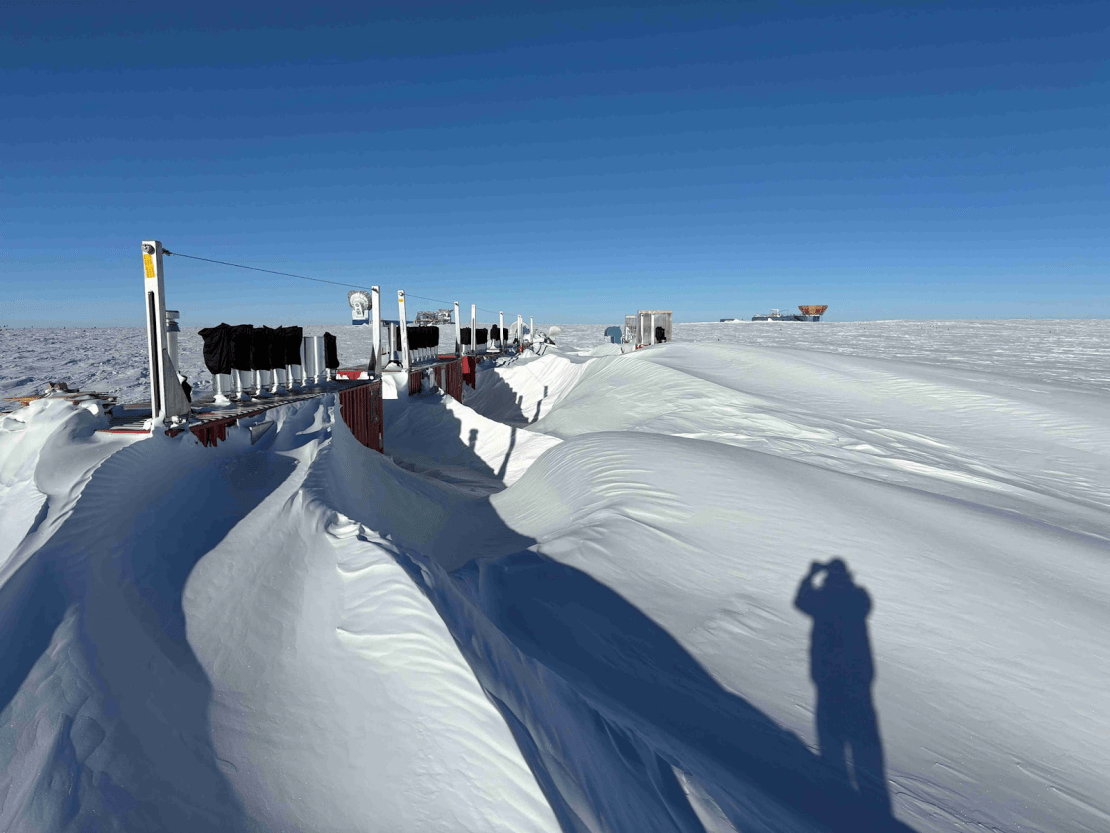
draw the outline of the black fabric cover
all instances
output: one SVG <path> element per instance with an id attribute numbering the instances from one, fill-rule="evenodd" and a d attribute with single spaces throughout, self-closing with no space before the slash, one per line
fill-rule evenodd
<path id="1" fill-rule="evenodd" d="M 251 353 L 251 370 L 273 370 L 271 351 L 274 333 L 272 328 L 264 326 L 254 327 L 252 334 Z"/>
<path id="2" fill-rule="evenodd" d="M 408 325 L 406 329 L 409 349 L 413 350 L 429 348 L 438 348 L 439 342 L 439 328 L 434 326 L 418 326 Z M 397 326 L 395 340 L 394 349 L 399 351 L 401 347 L 401 329 Z"/>
<path id="3" fill-rule="evenodd" d="M 283 327 L 271 328 L 270 355 L 270 365 L 271 369 L 284 369 L 286 364 L 285 359 L 285 343 L 282 335 Z"/>
<path id="4" fill-rule="evenodd" d="M 407 326 L 408 348 L 412 350 L 431 348 L 438 348 L 439 340 L 439 328 L 434 326 Z M 400 349 L 400 330 L 398 327 L 398 343 L 394 349 Z"/>
<path id="5" fill-rule="evenodd" d="M 506 338 L 507 334 L 506 330 L 495 325 L 490 328 L 490 339 L 501 342 Z"/>
<path id="6" fill-rule="evenodd" d="M 301 365 L 301 357 L 300 353 L 303 336 L 303 327 L 278 327 L 275 332 L 276 338 L 279 348 L 281 364 L 275 366 Z"/>
<path id="7" fill-rule="evenodd" d="M 665 329 L 661 326 L 655 326 L 655 339 L 656 343 L 661 343 L 666 342 L 666 338 Z"/>
<path id="8" fill-rule="evenodd" d="M 323 336 L 324 340 L 325 367 L 329 369 L 338 369 L 340 366 L 337 349 L 337 338 L 335 335 L 325 332 Z"/>
<path id="9" fill-rule="evenodd" d="M 485 328 L 477 328 L 475 332 L 476 338 L 476 344 L 485 344 L 488 340 L 488 330 Z M 471 345 L 471 327 L 463 327 L 461 331 L 462 344 L 466 345 Z"/>
<path id="10" fill-rule="evenodd" d="M 203 354 L 205 365 L 209 372 L 213 374 L 230 374 L 232 367 L 232 355 L 231 326 L 225 323 L 221 323 L 215 327 L 200 329 L 199 334 L 204 341 Z"/>
<path id="11" fill-rule="evenodd" d="M 231 369 L 243 371 L 253 370 L 251 361 L 253 338 L 253 324 L 231 326 L 229 334 L 231 351 Z"/>

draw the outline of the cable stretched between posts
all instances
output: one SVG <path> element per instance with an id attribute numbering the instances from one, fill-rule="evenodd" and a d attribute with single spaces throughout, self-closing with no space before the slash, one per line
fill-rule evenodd
<path id="1" fill-rule="evenodd" d="M 277 271 L 196 256 L 180 253 L 175 253 L 163 248 L 163 255 L 180 257 L 254 271 L 306 280 L 316 282 L 365 290 L 365 286 L 333 281 Z"/>
<path id="2" fill-rule="evenodd" d="M 180 257 L 247 270 L 288 277 L 321 283 L 365 290 L 365 286 L 316 278 L 230 262 L 190 255 L 178 252 L 173 252 L 163 247 L 163 254 L 167 256 Z M 406 292 L 405 296 L 449 305 L 455 302 Z M 492 315 L 496 315 L 500 312 L 479 307 L 477 308 Z"/>
<path id="3" fill-rule="evenodd" d="M 425 296 L 418 295 L 413 293 L 406 292 L 406 297 L 410 297 L 419 299 L 426 300 L 449 305 L 454 303 L 453 301 L 449 301 L 442 299 L 438 299 Z"/>

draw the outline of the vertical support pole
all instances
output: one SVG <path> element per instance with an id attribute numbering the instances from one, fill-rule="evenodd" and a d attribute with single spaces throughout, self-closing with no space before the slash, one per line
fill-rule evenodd
<path id="1" fill-rule="evenodd" d="M 529 334 L 529 339 L 530 341 L 534 340 L 534 317 L 530 316 L 529 323 L 530 321 Z"/>
<path id="2" fill-rule="evenodd" d="M 323 383 L 329 381 L 329 371 L 326 365 L 326 351 L 325 342 L 323 336 L 315 336 L 313 340 L 314 354 L 314 360 L 316 371 L 316 378 L 318 382 Z"/>
<path id="3" fill-rule="evenodd" d="M 162 247 L 160 241 L 143 241 L 142 248 L 144 267 L 144 280 L 146 317 L 148 336 L 149 375 L 151 386 L 151 405 L 152 417 L 156 420 L 166 417 L 161 385 L 163 376 L 161 359 L 162 349 L 166 341 L 165 320 L 163 262 Z"/>
<path id="4" fill-rule="evenodd" d="M 461 356 L 461 331 L 460 308 L 459 301 L 454 301 L 454 316 L 455 338 L 455 353 L 456 357 Z"/>
<path id="5" fill-rule="evenodd" d="M 179 338 L 180 328 L 177 322 L 180 316 L 180 312 L 175 310 L 166 310 L 166 315 L 167 349 L 175 368 L 180 369 L 179 350 Z"/>
<path id="6" fill-rule="evenodd" d="M 523 326 L 523 322 L 522 315 L 518 314 L 517 318 L 518 332 L 518 338 L 521 348 L 523 348 L 524 340 Z"/>
<path id="7" fill-rule="evenodd" d="M 311 336 L 302 336 L 301 353 L 302 381 L 302 387 L 309 387 L 309 377 L 313 375 L 312 360 Z"/>
<path id="8" fill-rule="evenodd" d="M 656 335 L 656 315 L 652 312 L 650 320 L 650 344 L 654 345 L 657 343 L 655 339 Z"/>
<path id="9" fill-rule="evenodd" d="M 398 299 L 400 323 L 401 355 L 403 371 L 408 372 L 411 364 L 410 360 L 407 327 L 407 320 L 405 298 L 404 290 L 398 290 Z"/>
<path id="10" fill-rule="evenodd" d="M 380 287 L 376 285 L 371 287 L 371 295 L 373 326 L 372 340 L 373 344 L 373 360 L 369 369 L 370 378 L 381 378 L 382 369 L 381 328 Z"/>
<path id="11" fill-rule="evenodd" d="M 472 356 L 477 356 L 476 327 L 476 304 L 472 304 L 471 309 L 471 343 L 470 352 Z"/>
<path id="12" fill-rule="evenodd" d="M 217 405 L 227 405 L 231 403 L 228 397 L 231 381 L 231 377 L 227 375 L 228 383 L 224 384 L 225 374 L 213 374 L 213 383 L 214 403 Z"/>
<path id="13" fill-rule="evenodd" d="M 505 335 L 504 330 L 504 315 L 503 311 L 499 311 L 499 351 L 503 352 L 504 350 Z"/>
<path id="14" fill-rule="evenodd" d="M 170 346 L 167 325 L 163 263 L 163 249 L 159 240 L 142 241 L 141 249 L 144 267 L 144 290 L 148 339 L 148 362 L 151 384 L 152 425 L 170 418 L 187 416 L 190 412 L 190 407 L 178 378 L 176 367 L 170 356 Z"/>

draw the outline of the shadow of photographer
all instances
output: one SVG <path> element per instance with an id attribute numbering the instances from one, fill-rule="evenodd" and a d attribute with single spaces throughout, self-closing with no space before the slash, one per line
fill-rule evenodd
<path id="1" fill-rule="evenodd" d="M 866 620 L 872 608 L 870 596 L 864 588 L 856 584 L 843 559 L 835 558 L 824 564 L 813 562 L 797 590 L 794 605 L 813 620 L 810 648 L 810 675 L 817 690 L 816 728 L 821 758 L 843 785 L 856 790 L 865 806 L 879 816 L 889 816 L 891 807 L 884 769 L 883 752 L 871 689 L 875 675 L 873 659 Z"/>

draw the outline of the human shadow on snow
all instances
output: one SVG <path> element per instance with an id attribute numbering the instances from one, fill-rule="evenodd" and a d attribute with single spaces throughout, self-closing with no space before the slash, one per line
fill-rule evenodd
<path id="1" fill-rule="evenodd" d="M 889 815 L 889 799 L 883 807 L 873 796 L 861 798 L 842 777 L 839 768 L 812 754 L 794 734 L 783 729 L 741 697 L 724 689 L 670 634 L 616 592 L 577 569 L 528 551 L 476 565 L 481 608 L 491 621 L 522 652 L 549 667 L 615 721 L 653 745 L 661 755 L 692 774 L 720 797 L 734 797 L 737 806 L 745 806 L 748 784 L 833 830 L 909 831 Z M 740 816 L 732 820 L 743 829 L 744 819 Z"/>
<path id="2" fill-rule="evenodd" d="M 533 552 L 536 541 L 507 527 L 486 495 L 457 500 L 402 478 L 396 482 L 413 495 L 386 501 L 346 483 L 329 495 L 343 513 L 388 536 L 403 549 L 397 561 L 433 602 L 486 691 L 500 709 L 565 831 L 596 830 L 590 816 L 604 820 L 600 826 L 615 830 L 704 832 L 672 768 L 688 773 L 712 797 L 737 829 L 792 829 L 800 817 L 819 829 L 839 831 L 910 831 L 851 787 L 833 766 L 743 698 L 723 688 L 666 630 L 611 588 L 579 570 Z M 446 459 L 475 454 L 460 424 L 454 434 L 447 428 L 434 441 L 447 444 Z M 348 454 L 343 437 L 331 453 Z M 366 465 L 379 465 L 367 451 Z"/>
<path id="3" fill-rule="evenodd" d="M 810 675 L 817 689 L 816 724 L 820 755 L 841 784 L 858 792 L 864 804 L 880 816 L 890 814 L 890 799 L 885 776 L 882 745 L 871 690 L 874 677 L 874 664 L 866 621 L 871 609 L 871 599 L 866 590 L 855 584 L 843 560 L 835 557 L 826 564 L 814 562 L 798 588 L 794 605 L 813 620 L 810 650 Z M 822 575 L 824 580 L 819 586 L 815 580 Z"/>

